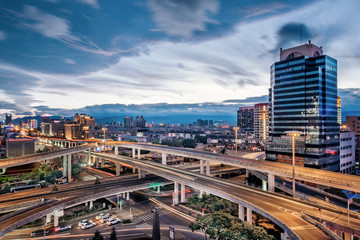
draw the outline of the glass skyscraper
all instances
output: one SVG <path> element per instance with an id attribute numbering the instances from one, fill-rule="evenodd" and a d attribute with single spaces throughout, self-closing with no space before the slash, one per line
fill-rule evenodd
<path id="1" fill-rule="evenodd" d="M 291 163 L 292 159 L 291 139 L 285 135 L 287 131 L 301 131 L 301 136 L 296 139 L 296 165 L 335 171 L 339 171 L 339 126 L 337 122 L 337 61 L 329 56 L 323 54 L 322 47 L 317 47 L 309 41 L 309 43 L 285 50 L 280 49 L 280 61 L 275 63 L 271 67 L 271 86 L 269 90 L 269 139 L 266 150 L 266 159 L 272 161 Z"/>

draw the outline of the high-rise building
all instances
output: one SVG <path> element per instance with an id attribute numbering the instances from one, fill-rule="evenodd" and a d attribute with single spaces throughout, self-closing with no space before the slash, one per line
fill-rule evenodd
<path id="1" fill-rule="evenodd" d="M 352 132 L 354 132 L 355 136 L 355 145 L 356 143 L 355 150 L 355 159 L 356 169 L 360 169 L 360 116 L 347 116 L 346 119 L 346 127 Z"/>
<path id="2" fill-rule="evenodd" d="M 269 120 L 269 141 L 266 148 L 266 159 L 268 160 L 288 163 L 292 163 L 292 157 L 291 138 L 286 136 L 288 131 L 301 131 L 301 137 L 298 137 L 296 143 L 296 164 L 308 167 L 324 169 L 332 171 L 339 171 L 339 125 L 337 122 L 337 61 L 329 56 L 323 54 L 322 47 L 318 47 L 309 41 L 309 43 L 284 50 L 280 49 L 280 61 L 274 63 L 271 67 L 271 86 L 269 90 L 270 113 Z"/>
<path id="3" fill-rule="evenodd" d="M 132 121 L 132 117 L 125 117 L 124 120 L 124 127 L 127 128 L 132 128 L 133 124 Z"/>
<path id="4" fill-rule="evenodd" d="M 269 104 L 267 103 L 258 103 L 260 104 L 255 104 L 254 109 L 254 136 L 255 138 L 260 140 L 267 141 L 268 137 L 269 116 Z"/>
<path id="5" fill-rule="evenodd" d="M 346 131 L 341 131 L 340 134 L 340 149 L 339 153 L 340 157 L 340 172 L 343 173 L 353 173 L 355 170 L 355 137 L 354 132 Z"/>
<path id="6" fill-rule="evenodd" d="M 10 115 L 6 114 L 5 119 L 5 125 L 10 125 L 12 122 L 12 116 L 13 115 L 9 114 Z"/>
<path id="7" fill-rule="evenodd" d="M 139 128 L 145 128 L 146 124 L 146 121 L 144 117 L 142 116 L 136 116 L 136 117 L 133 123 L 133 126 Z"/>
<path id="8" fill-rule="evenodd" d="M 29 119 L 28 121 L 28 125 L 29 129 L 37 129 L 38 127 L 38 123 L 36 119 Z"/>
<path id="9" fill-rule="evenodd" d="M 341 116 L 341 99 L 338 95 L 337 100 L 337 121 L 339 125 L 340 125 L 342 121 Z"/>
<path id="10" fill-rule="evenodd" d="M 237 125 L 241 130 L 248 131 L 253 131 L 254 129 L 254 107 L 252 106 L 250 107 L 239 107 L 239 109 L 237 112 Z"/>

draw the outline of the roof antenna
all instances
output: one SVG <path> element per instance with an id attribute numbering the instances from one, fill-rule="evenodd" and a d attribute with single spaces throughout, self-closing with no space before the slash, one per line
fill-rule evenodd
<path id="1" fill-rule="evenodd" d="M 300 24 L 300 46 L 302 43 L 302 24 Z"/>

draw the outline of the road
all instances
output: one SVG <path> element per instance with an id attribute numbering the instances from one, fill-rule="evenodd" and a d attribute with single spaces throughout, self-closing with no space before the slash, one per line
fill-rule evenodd
<path id="1" fill-rule="evenodd" d="M 96 153 L 95 155 L 108 158 L 109 159 L 135 165 L 137 168 L 144 169 L 148 172 L 162 176 L 172 180 L 175 179 L 180 183 L 184 182 L 188 186 L 199 189 L 200 185 L 208 192 L 234 202 L 238 201 L 247 204 L 257 211 L 269 218 L 273 218 L 274 222 L 282 223 L 299 235 L 301 239 L 327 239 L 324 233 L 320 230 L 307 222 L 301 218 L 301 211 L 312 216 L 319 216 L 319 207 L 322 207 L 322 219 L 335 222 L 343 226 L 347 226 L 347 218 L 345 213 L 340 213 L 332 209 L 328 209 L 328 206 L 317 205 L 307 202 L 298 200 L 275 193 L 263 191 L 259 189 L 240 184 L 235 184 L 227 180 L 211 177 L 164 165 L 147 161 L 143 161 L 123 156 L 117 156 L 112 154 Z M 354 217 L 350 217 L 350 227 L 354 229 L 360 230 L 360 220 Z"/>

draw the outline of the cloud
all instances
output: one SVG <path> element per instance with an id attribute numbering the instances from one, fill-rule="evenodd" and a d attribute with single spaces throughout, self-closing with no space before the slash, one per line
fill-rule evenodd
<path id="1" fill-rule="evenodd" d="M 77 0 L 77 1 L 88 5 L 96 9 L 99 9 L 100 7 L 100 6 L 97 0 Z"/>
<path id="2" fill-rule="evenodd" d="M 149 0 L 148 5 L 152 14 L 153 19 L 157 25 L 160 30 L 163 31 L 172 36 L 178 36 L 188 38 L 192 36 L 195 31 L 206 31 L 206 24 L 209 23 L 216 24 L 217 22 L 209 17 L 209 15 L 218 13 L 219 7 L 219 3 L 215 0 L 169 0 L 165 1 Z"/>
<path id="3" fill-rule="evenodd" d="M 5 40 L 7 37 L 5 33 L 5 32 L 0 30 L 0 40 Z"/>
<path id="4" fill-rule="evenodd" d="M 66 58 L 65 60 L 64 58 L 65 63 L 72 64 L 76 64 L 74 60 Z"/>

